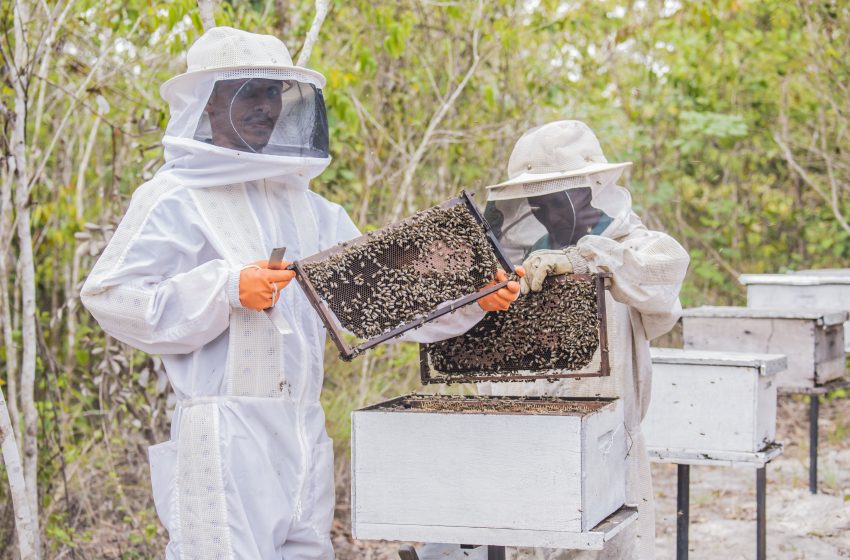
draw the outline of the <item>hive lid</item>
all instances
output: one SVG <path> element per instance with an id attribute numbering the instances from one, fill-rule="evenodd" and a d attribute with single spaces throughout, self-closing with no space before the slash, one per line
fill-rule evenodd
<path id="1" fill-rule="evenodd" d="M 829 268 L 827 269 L 806 269 L 798 271 L 791 271 L 787 274 L 796 275 L 828 276 L 834 276 L 843 277 L 850 276 L 850 268 Z"/>
<path id="2" fill-rule="evenodd" d="M 505 312 L 491 312 L 465 334 L 434 343 L 420 345 L 420 370 L 422 384 L 443 383 L 448 384 L 493 381 L 530 381 L 542 379 L 607 376 L 610 372 L 605 292 L 610 274 L 569 274 L 546 278 L 543 290 L 522 296 Z"/>
<path id="3" fill-rule="evenodd" d="M 650 349 L 653 364 L 709 365 L 732 367 L 746 367 L 759 368 L 761 375 L 772 375 L 787 369 L 787 359 L 785 355 L 775 354 L 727 352 L 701 350 L 668 348 L 658 348 L 654 347 Z"/>
<path id="4" fill-rule="evenodd" d="M 846 272 L 842 274 L 840 269 L 826 271 L 812 271 L 798 272 L 786 274 L 744 274 L 739 277 L 739 283 L 746 285 L 775 285 L 798 286 L 832 285 L 836 284 L 845 285 L 850 285 L 850 269 Z"/>
<path id="5" fill-rule="evenodd" d="M 828 326 L 841 324 L 848 319 L 848 312 L 822 309 L 778 308 L 770 308 L 764 309 L 744 307 L 724 306 L 702 306 L 698 307 L 685 309 L 682 317 L 691 318 L 721 318 L 764 319 L 787 319 L 816 320 L 819 325 Z"/>

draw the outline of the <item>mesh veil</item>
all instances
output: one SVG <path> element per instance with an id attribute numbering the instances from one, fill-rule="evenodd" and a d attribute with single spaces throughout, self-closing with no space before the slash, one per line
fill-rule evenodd
<path id="1" fill-rule="evenodd" d="M 628 220 L 631 210 L 631 198 L 628 190 L 615 184 L 622 173 L 622 168 L 593 174 L 514 185 L 503 188 L 489 189 L 485 216 L 492 227 L 509 258 L 515 263 L 520 264 L 532 250 L 561 248 L 575 244 L 583 235 L 591 234 L 607 236 L 610 232 L 614 232 L 623 221 Z"/>
<path id="2" fill-rule="evenodd" d="M 163 140 L 166 162 L 157 172 L 167 174 L 186 186 L 197 187 L 215 186 L 288 175 L 304 183 L 322 172 L 330 162 L 328 146 L 328 127 L 322 91 L 323 81 L 311 74 L 294 68 L 251 68 L 199 73 L 169 88 L 165 99 L 169 102 L 171 115 Z M 240 86 L 246 84 L 278 84 L 277 114 L 267 132 L 268 142 L 263 142 L 251 137 L 238 109 L 249 88 Z M 224 88 L 230 83 L 235 85 L 218 98 L 218 109 L 225 112 L 218 126 L 229 130 L 232 142 L 222 142 L 214 132 L 215 120 L 209 117 L 214 88 Z"/>

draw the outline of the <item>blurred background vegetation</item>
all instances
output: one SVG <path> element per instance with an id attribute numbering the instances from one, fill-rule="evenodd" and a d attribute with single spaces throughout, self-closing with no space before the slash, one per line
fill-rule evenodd
<path id="1" fill-rule="evenodd" d="M 819 267 L 848 267 L 850 254 L 850 157 L 847 138 L 850 125 L 850 5 L 843 1 L 718 0 L 705 2 L 552 0 L 432 1 L 334 0 L 309 64 L 326 75 L 333 162 L 312 189 L 345 206 L 361 229 L 373 229 L 467 189 L 483 194 L 483 186 L 504 179 L 511 146 L 524 129 L 556 119 L 579 118 L 595 129 L 610 161 L 635 161 L 628 180 L 637 211 L 649 226 L 669 232 L 688 248 L 693 262 L 682 295 L 683 305 L 745 302 L 737 274 Z M 25 461 L 38 478 L 37 503 L 45 558 L 152 558 L 160 555 L 167 535 L 156 520 L 147 477 L 146 446 L 168 438 L 169 389 L 160 361 L 107 338 L 78 302 L 78 288 L 125 210 L 132 192 L 162 164 L 161 138 L 169 113 L 157 90 L 162 81 L 185 69 L 185 51 L 203 30 L 196 1 L 93 1 L 27 2 L 3 0 L 0 80 L 3 164 L 0 228 L 3 343 L 1 379 Z M 416 346 L 388 345 L 345 364 L 329 349 L 324 397 L 331 435 L 336 441 L 339 499 L 337 531 L 343 539 L 348 516 L 348 417 L 352 409 L 417 387 Z M 215 11 L 216 23 L 280 36 L 296 57 L 315 12 L 311 1 L 221 2 Z M 4 473 L 0 473 L 0 558 L 16 558 L 13 510 Z"/>

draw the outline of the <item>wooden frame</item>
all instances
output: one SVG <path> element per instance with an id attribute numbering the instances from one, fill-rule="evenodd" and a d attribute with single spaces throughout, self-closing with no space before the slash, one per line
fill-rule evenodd
<path id="1" fill-rule="evenodd" d="M 335 315 L 325 303 L 304 268 L 307 264 L 318 262 L 353 247 L 368 243 L 374 234 L 367 234 L 295 262 L 288 268 L 296 270 L 296 277 L 308 300 L 320 316 L 331 338 L 337 347 L 342 358 L 347 361 L 352 359 L 364 351 L 442 316 L 474 302 L 506 286 L 508 281 L 500 282 L 479 291 L 467 295 L 453 302 L 439 306 L 426 315 L 412 320 L 400 326 L 353 346 L 346 341 Z M 462 191 L 461 195 L 441 203 L 437 208 L 450 208 L 460 204 L 464 205 L 476 221 L 483 229 L 500 265 L 509 273 L 514 272 L 514 268 L 504 252 L 492 230 L 466 191 Z M 406 222 L 409 218 L 388 226 L 395 227 Z"/>
<path id="2" fill-rule="evenodd" d="M 565 378 L 596 377 L 610 376 L 610 363 L 608 343 L 607 314 L 605 293 L 609 288 L 611 274 L 606 273 L 586 274 L 564 275 L 560 277 L 553 277 L 553 280 L 563 282 L 573 279 L 581 281 L 595 280 L 597 284 L 597 307 L 599 347 L 597 351 L 599 355 L 599 368 L 591 371 L 561 370 L 551 369 L 536 371 L 525 369 L 504 369 L 501 374 L 481 374 L 473 370 L 468 370 L 468 375 L 440 374 L 433 369 L 430 362 L 427 345 L 420 344 L 420 377 L 423 385 L 440 383 L 445 384 L 480 382 L 531 381 L 539 379 L 547 379 L 551 380 Z"/>

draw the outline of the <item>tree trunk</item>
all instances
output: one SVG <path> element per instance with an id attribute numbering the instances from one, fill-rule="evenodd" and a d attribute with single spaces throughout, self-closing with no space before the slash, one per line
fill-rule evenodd
<path id="1" fill-rule="evenodd" d="M 215 0 L 198 0 L 198 3 L 201 20 L 205 31 L 216 26 L 214 14 L 216 6 Z"/>
<path id="2" fill-rule="evenodd" d="M 308 62 L 314 45 L 318 37 L 319 33 L 329 9 L 330 4 L 329 0 L 316 0 L 316 14 L 306 37 L 302 48 L 297 59 L 296 66 L 306 66 Z"/>
<path id="3" fill-rule="evenodd" d="M 38 413 L 35 405 L 36 343 L 35 306 L 36 288 L 30 218 L 29 190 L 29 177 L 26 155 L 26 143 L 27 85 L 26 78 L 19 73 L 19 69 L 26 68 L 27 47 L 25 29 L 30 23 L 26 3 L 16 1 L 14 9 L 15 52 L 11 80 L 15 91 L 14 122 L 10 140 L 11 153 L 10 164 L 11 175 L 15 182 L 15 202 L 19 256 L 22 304 L 21 315 L 22 324 L 21 389 L 20 400 L 23 411 L 24 425 L 22 446 L 24 453 L 23 463 L 27 494 L 27 504 L 32 515 L 33 546 L 35 557 L 39 558 L 38 486 L 37 482 L 38 446 Z"/>
<path id="4" fill-rule="evenodd" d="M 19 549 L 21 560 L 33 560 L 37 558 L 34 545 L 35 541 L 35 527 L 30 509 L 26 483 L 23 472 L 18 448 L 2 389 L 0 389 L 0 446 L 2 450 L 3 458 L 8 477 L 15 517 L 15 524 L 18 537 Z"/>

